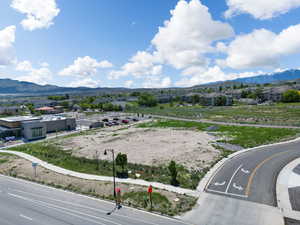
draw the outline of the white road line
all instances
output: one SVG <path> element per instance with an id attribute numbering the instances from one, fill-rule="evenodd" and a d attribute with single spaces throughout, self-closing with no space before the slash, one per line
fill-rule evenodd
<path id="1" fill-rule="evenodd" d="M 72 206 L 78 207 L 83 209 L 87 209 L 93 211 L 107 213 L 107 210 L 103 210 L 98 208 L 94 208 L 86 206 L 81 205 L 79 204 L 68 202 L 63 200 L 59 200 L 54 198 L 47 197 L 36 194 L 30 193 L 25 191 L 17 190 L 18 189 L 8 188 L 12 191 L 13 191 L 34 196 L 41 198 L 42 198 L 56 202 L 58 202 L 66 204 Z M 157 225 L 159 224 L 157 223 L 153 223 L 142 220 L 141 219 L 133 218 L 129 216 L 119 214 L 115 214 L 116 217 L 120 217 L 129 219 L 131 220 L 140 222 L 144 224 Z"/>
<path id="2" fill-rule="evenodd" d="M 105 203 L 111 206 L 115 206 L 113 205 L 115 204 L 109 201 L 97 198 L 92 197 L 85 195 L 76 193 L 66 190 L 58 189 L 50 186 L 44 185 L 30 181 L 25 180 L 18 178 L 7 176 L 0 174 L 0 177 L 3 177 L 10 180 L 12 182 L 18 183 L 23 185 L 24 183 L 39 187 L 41 187 L 45 189 L 53 190 L 72 195 L 80 196 L 80 197 L 100 202 Z M 143 214 L 142 213 L 151 215 L 152 216 L 157 217 L 168 220 L 187 225 L 189 225 L 191 224 L 184 221 L 169 217 L 146 211 L 131 207 L 125 206 L 122 207 L 136 212 Z"/>
<path id="3" fill-rule="evenodd" d="M 28 220 L 32 221 L 33 219 L 29 217 L 22 214 L 19 215 L 19 216 Z"/>
<path id="4" fill-rule="evenodd" d="M 216 186 L 223 186 L 227 183 L 225 181 L 221 183 L 220 183 L 217 182 L 213 184 Z"/>
<path id="5" fill-rule="evenodd" d="M 246 170 L 242 168 L 241 171 L 246 174 L 249 174 L 251 172 L 248 170 Z"/>
<path id="6" fill-rule="evenodd" d="M 233 183 L 233 187 L 238 190 L 241 191 L 243 190 L 243 187 L 238 185 L 235 183 Z"/>
<path id="7" fill-rule="evenodd" d="M 228 191 L 233 180 L 235 176 L 243 165 L 240 165 L 236 170 L 232 176 L 229 182 L 225 191 L 225 193 L 228 193 Z"/>
<path id="8" fill-rule="evenodd" d="M 244 198 L 248 198 L 248 196 L 246 195 L 242 195 L 231 193 L 227 193 L 220 191 L 213 190 L 209 189 L 206 189 L 207 191 L 216 193 L 230 196 L 234 196 Z"/>

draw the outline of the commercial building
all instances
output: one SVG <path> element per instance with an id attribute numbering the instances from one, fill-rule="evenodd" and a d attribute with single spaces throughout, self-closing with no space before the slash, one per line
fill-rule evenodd
<path id="1" fill-rule="evenodd" d="M 44 138 L 46 137 L 47 133 L 63 131 L 70 131 L 76 129 L 76 122 L 75 118 L 70 118 L 59 116 L 52 115 L 54 116 L 33 117 L 29 116 L 9 117 L 4 118 L 0 118 L 0 138 L 13 137 L 18 138 L 22 138 L 22 137 L 26 140 L 34 140 Z"/>

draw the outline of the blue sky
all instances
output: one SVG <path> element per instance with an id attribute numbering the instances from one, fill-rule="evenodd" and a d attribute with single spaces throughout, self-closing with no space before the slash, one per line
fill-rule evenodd
<path id="1" fill-rule="evenodd" d="M 290 0 L 275 1 L 271 0 L 221 0 L 217 1 L 205 0 L 102 0 L 76 1 L 54 0 L 0 0 L 0 77 L 35 82 L 41 84 L 53 84 L 62 86 L 117 87 L 156 87 L 189 86 L 215 81 L 255 75 L 292 68 L 299 68 L 300 44 L 300 1 Z"/>

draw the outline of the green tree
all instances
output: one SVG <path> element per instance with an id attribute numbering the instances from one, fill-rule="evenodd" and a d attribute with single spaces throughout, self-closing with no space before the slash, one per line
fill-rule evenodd
<path id="1" fill-rule="evenodd" d="M 227 97 L 225 96 L 219 96 L 217 97 L 216 97 L 215 101 L 215 105 L 218 106 L 226 106 L 227 102 Z"/>
<path id="2" fill-rule="evenodd" d="M 172 162 L 171 160 L 168 166 L 168 169 L 171 176 L 171 185 L 175 186 L 179 186 L 179 181 L 178 183 L 177 176 L 178 174 L 176 162 L 172 160 Z"/>
<path id="3" fill-rule="evenodd" d="M 104 104 L 103 105 L 103 110 L 106 111 L 114 111 L 114 105 L 111 103 L 106 103 Z"/>
<path id="4" fill-rule="evenodd" d="M 26 106 L 32 115 L 33 114 L 35 113 L 34 105 L 32 103 L 28 103 L 27 105 L 26 103 Z"/>
<path id="5" fill-rule="evenodd" d="M 157 105 L 158 103 L 157 99 L 152 95 L 148 93 L 144 93 L 140 95 L 138 99 L 138 103 L 140 106 L 153 107 Z"/>
<path id="6" fill-rule="evenodd" d="M 196 104 L 200 102 L 200 98 L 199 95 L 192 95 L 192 104 Z"/>
<path id="7" fill-rule="evenodd" d="M 116 165 L 120 166 L 122 168 L 122 172 L 125 172 L 125 167 L 126 167 L 128 162 L 127 155 L 127 154 L 118 153 L 117 157 L 116 158 Z"/>
<path id="8" fill-rule="evenodd" d="M 287 90 L 287 91 L 283 93 L 283 96 L 282 101 L 288 103 L 295 102 L 299 102 L 300 100 L 300 96 L 299 91 L 295 90 Z"/>
<path id="9" fill-rule="evenodd" d="M 137 97 L 141 95 L 141 93 L 139 92 L 135 92 L 137 91 L 133 92 L 130 94 L 132 97 Z"/>

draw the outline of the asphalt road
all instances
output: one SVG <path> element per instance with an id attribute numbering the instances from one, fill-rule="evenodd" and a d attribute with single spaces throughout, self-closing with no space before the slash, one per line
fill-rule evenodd
<path id="1" fill-rule="evenodd" d="M 276 193 L 276 182 L 278 174 L 283 167 L 291 161 L 299 157 L 300 157 L 300 141 L 296 142 L 268 147 L 262 147 L 237 156 L 234 158 L 227 161 L 217 172 L 206 187 L 207 192 L 224 196 L 240 199 L 272 206 L 277 206 Z"/>
<path id="2" fill-rule="evenodd" d="M 105 214 L 114 208 L 114 204 L 109 202 L 103 201 L 72 193 L 63 191 L 10 177 L 0 176 L 0 224 L 3 225 L 183 225 L 187 223 L 174 219 L 160 216 L 125 207 L 112 213 L 111 215 Z"/>

